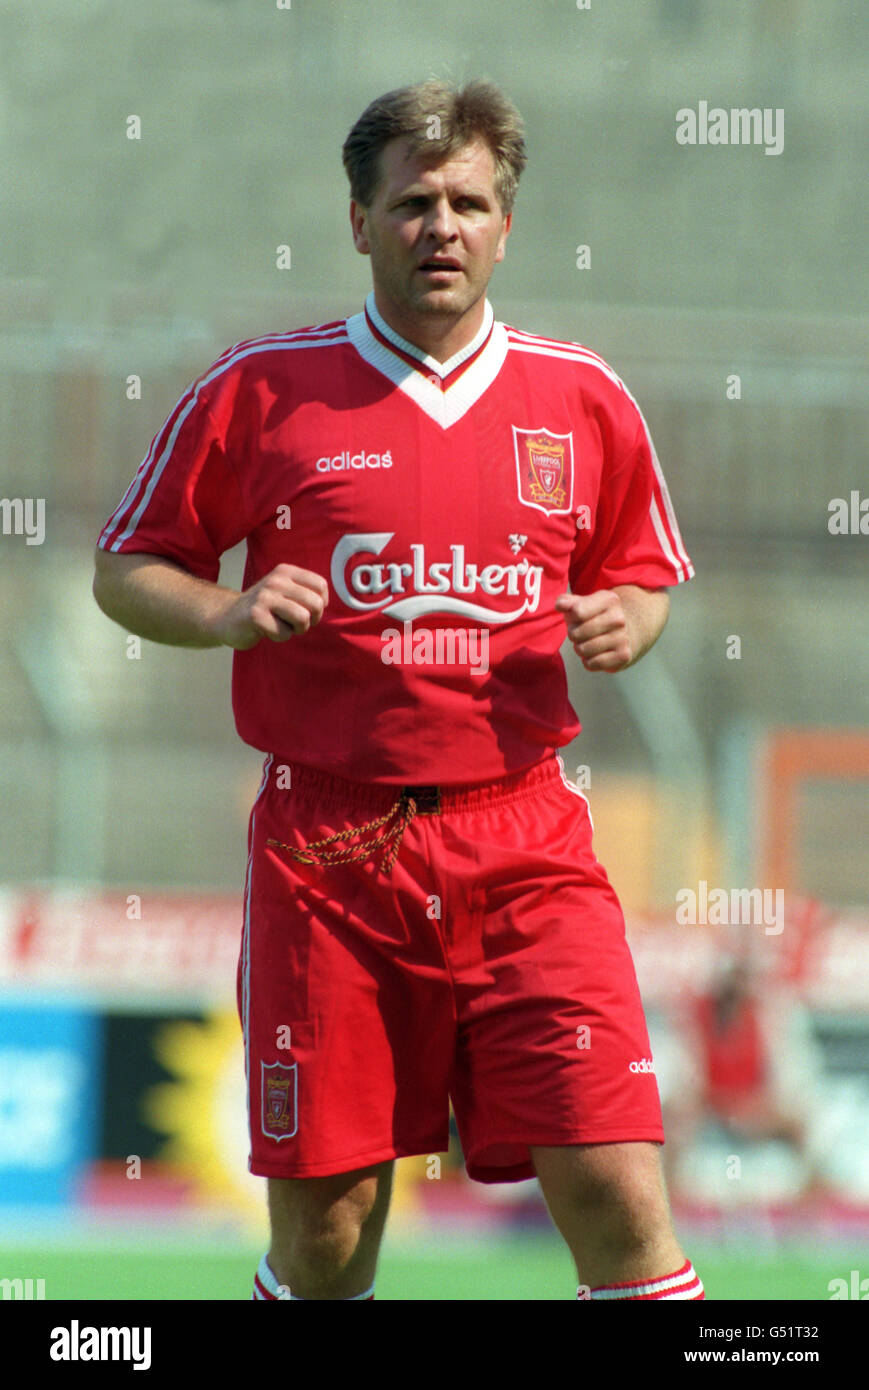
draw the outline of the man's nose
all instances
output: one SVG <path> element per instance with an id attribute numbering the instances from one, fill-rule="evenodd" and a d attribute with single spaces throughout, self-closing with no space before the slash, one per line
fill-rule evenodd
<path id="1" fill-rule="evenodd" d="M 432 205 L 428 229 L 438 240 L 444 242 L 450 240 L 456 233 L 456 218 L 448 199 L 444 196 Z"/>

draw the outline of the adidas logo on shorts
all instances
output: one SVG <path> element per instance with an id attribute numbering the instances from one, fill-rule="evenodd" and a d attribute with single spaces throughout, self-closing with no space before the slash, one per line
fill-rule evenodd
<path id="1" fill-rule="evenodd" d="M 645 1058 L 638 1061 L 631 1062 L 628 1069 L 633 1073 L 654 1073 L 655 1068 L 652 1059 Z"/>

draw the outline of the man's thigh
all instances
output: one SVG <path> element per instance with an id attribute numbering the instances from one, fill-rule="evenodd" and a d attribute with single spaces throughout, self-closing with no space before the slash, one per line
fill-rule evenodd
<path id="1" fill-rule="evenodd" d="M 662 1146 L 654 1143 L 626 1142 L 591 1145 L 531 1146 L 532 1160 L 545 1200 L 559 1229 L 567 1226 L 579 1232 L 596 1230 L 609 1225 L 629 1226 L 638 1232 L 658 1230 L 669 1226 L 670 1214 L 660 1155 Z"/>

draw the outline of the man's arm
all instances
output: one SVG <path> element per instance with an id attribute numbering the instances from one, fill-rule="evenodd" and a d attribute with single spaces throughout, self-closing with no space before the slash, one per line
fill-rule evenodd
<path id="1" fill-rule="evenodd" d="M 635 664 L 654 644 L 665 627 L 669 613 L 669 595 L 666 589 L 649 590 L 633 585 L 622 585 L 610 590 L 601 590 L 586 596 L 566 594 L 556 599 L 556 608 L 564 614 L 567 625 L 567 633 L 586 670 L 614 673 Z"/>
<path id="2" fill-rule="evenodd" d="M 152 641 L 193 648 L 205 648 L 226 645 L 242 651 L 253 647 L 264 637 L 279 643 L 308 630 L 321 620 L 328 598 L 328 585 L 321 575 L 283 563 L 247 590 L 239 592 L 199 578 L 162 556 L 140 553 L 113 553 L 97 548 L 95 560 L 94 596 L 102 612 L 128 630 Z"/>

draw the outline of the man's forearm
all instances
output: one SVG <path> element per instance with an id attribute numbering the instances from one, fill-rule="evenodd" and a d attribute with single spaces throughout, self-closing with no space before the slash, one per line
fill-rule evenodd
<path id="1" fill-rule="evenodd" d="M 670 606 L 669 595 L 667 589 L 649 590 L 633 585 L 615 586 L 614 592 L 618 594 L 623 608 L 633 654 L 628 665 L 633 665 L 649 651 L 663 631 L 668 619 Z"/>
<path id="2" fill-rule="evenodd" d="M 219 623 L 239 597 L 237 592 L 198 578 L 163 557 L 147 554 L 109 554 L 98 549 L 93 590 L 96 601 L 106 615 L 129 631 L 154 642 L 194 648 L 208 648 L 223 645 L 224 639 L 219 633 Z"/>

